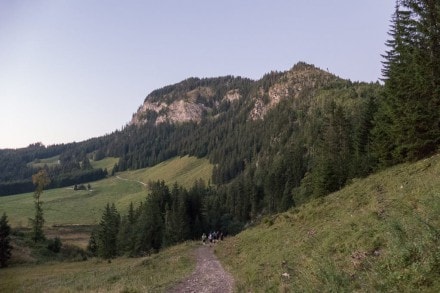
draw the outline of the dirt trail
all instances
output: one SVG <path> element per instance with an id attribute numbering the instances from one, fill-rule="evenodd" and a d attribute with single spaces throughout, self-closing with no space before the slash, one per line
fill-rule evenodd
<path id="1" fill-rule="evenodd" d="M 129 181 L 138 183 L 144 185 L 142 186 L 147 186 L 147 184 L 143 182 L 136 180 L 129 179 L 123 178 L 119 176 L 116 176 L 117 179 L 125 181 Z"/>
<path id="2" fill-rule="evenodd" d="M 175 287 L 168 291 L 170 293 L 186 292 L 203 293 L 222 293 L 233 292 L 234 285 L 234 281 L 231 275 L 227 272 L 224 269 L 216 257 L 213 252 L 213 247 L 203 245 L 195 250 L 195 254 L 197 262 L 195 270 L 189 278 L 181 282 Z"/>

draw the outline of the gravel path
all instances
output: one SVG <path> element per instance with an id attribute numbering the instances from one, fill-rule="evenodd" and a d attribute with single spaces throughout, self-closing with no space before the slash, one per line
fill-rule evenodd
<path id="1" fill-rule="evenodd" d="M 170 293 L 179 293 L 183 292 L 200 293 L 222 293 L 233 292 L 234 285 L 234 281 L 231 275 L 227 272 L 224 269 L 216 257 L 213 252 L 213 248 L 207 245 L 203 245 L 195 250 L 195 254 L 197 262 L 195 270 L 189 278 L 181 282 L 175 287 L 168 291 Z"/>

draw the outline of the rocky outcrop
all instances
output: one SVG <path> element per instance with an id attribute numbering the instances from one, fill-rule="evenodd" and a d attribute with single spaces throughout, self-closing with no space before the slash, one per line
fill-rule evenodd
<path id="1" fill-rule="evenodd" d="M 267 112 L 278 104 L 282 100 L 286 98 L 297 99 L 304 90 L 318 89 L 317 88 L 337 79 L 338 78 L 334 75 L 310 65 L 303 63 L 299 63 L 290 70 L 284 73 L 274 85 L 273 85 L 265 92 L 261 87 L 257 96 L 253 97 L 254 102 L 254 106 L 249 115 L 250 120 L 263 119 Z"/>
<path id="2" fill-rule="evenodd" d="M 209 79 L 203 79 L 191 78 L 174 85 L 164 87 L 151 93 L 133 116 L 130 124 L 139 125 L 147 123 L 155 124 L 166 123 L 179 123 L 191 121 L 200 122 L 205 115 L 214 112 L 213 119 L 228 108 L 223 102 L 232 103 L 245 98 L 244 104 L 250 106 L 251 110 L 248 114 L 250 120 L 263 119 L 269 110 L 273 109 L 285 98 L 296 99 L 305 91 L 316 89 L 338 78 L 327 72 L 305 63 L 298 63 L 290 70 L 282 73 L 272 72 L 258 81 L 232 77 L 225 77 Z"/>

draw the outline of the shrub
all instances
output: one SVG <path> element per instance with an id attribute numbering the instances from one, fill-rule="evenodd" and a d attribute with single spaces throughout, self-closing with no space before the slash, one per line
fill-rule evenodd
<path id="1" fill-rule="evenodd" d="M 51 251 L 55 253 L 59 253 L 61 249 L 62 245 L 61 239 L 58 237 L 53 238 L 55 239 L 50 239 L 48 242 L 47 248 Z"/>

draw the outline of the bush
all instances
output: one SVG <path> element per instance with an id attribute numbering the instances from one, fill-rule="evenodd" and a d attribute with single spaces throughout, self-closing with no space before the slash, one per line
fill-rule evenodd
<path id="1" fill-rule="evenodd" d="M 63 247 L 62 254 L 63 258 L 66 259 L 73 261 L 83 261 L 87 260 L 90 255 L 83 249 L 79 247 L 72 245 L 66 245 Z"/>
<path id="2" fill-rule="evenodd" d="M 47 248 L 51 251 L 55 253 L 59 253 L 61 249 L 62 245 L 62 243 L 59 237 L 55 237 L 54 239 L 50 239 L 48 242 Z"/>

